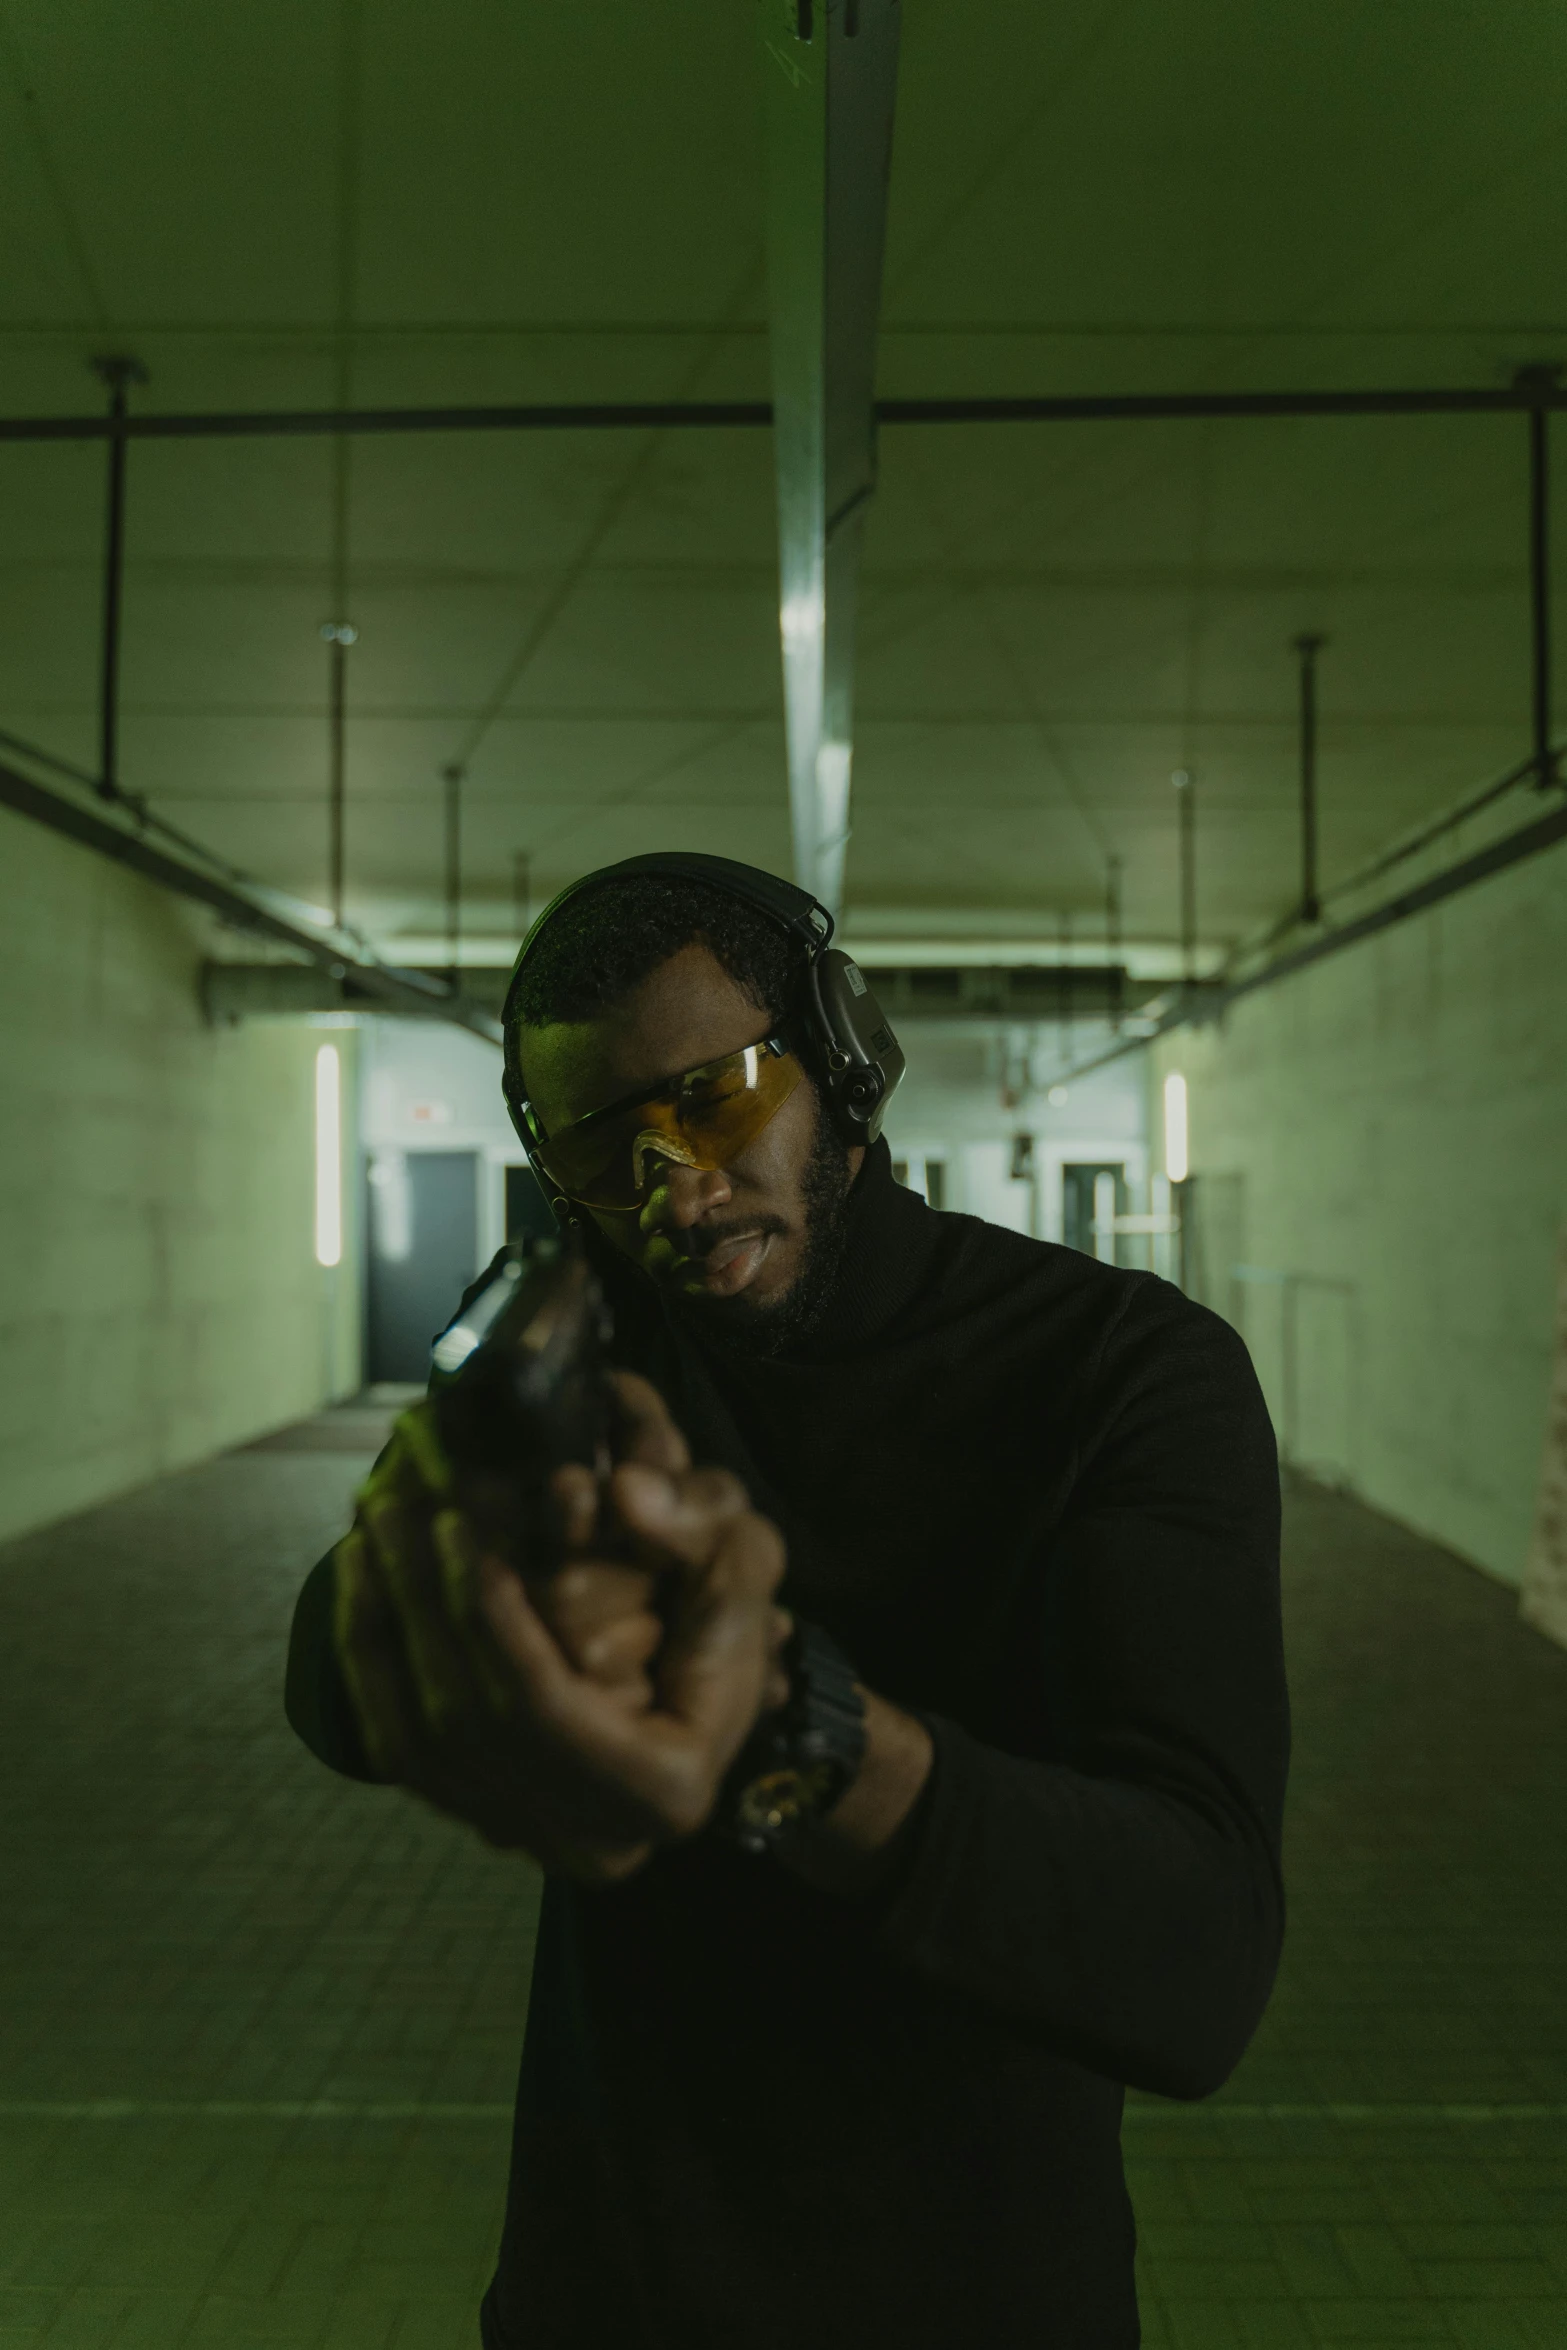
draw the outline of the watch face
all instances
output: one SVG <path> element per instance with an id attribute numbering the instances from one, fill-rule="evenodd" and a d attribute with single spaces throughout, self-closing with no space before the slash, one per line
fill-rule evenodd
<path id="1" fill-rule="evenodd" d="M 753 1832 L 775 1833 L 818 1812 L 834 1793 L 840 1774 L 835 1763 L 825 1761 L 803 1767 L 787 1767 L 768 1772 L 748 1782 L 737 1803 L 737 1824 Z"/>

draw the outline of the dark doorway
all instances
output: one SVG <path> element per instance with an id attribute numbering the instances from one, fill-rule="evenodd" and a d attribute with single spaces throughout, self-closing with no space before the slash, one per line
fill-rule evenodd
<path id="1" fill-rule="evenodd" d="M 555 1215 L 530 1166 L 524 1163 L 505 1167 L 505 1236 L 508 1241 L 529 1236 L 551 1236 L 559 1230 Z"/>
<path id="2" fill-rule="evenodd" d="M 404 1154 L 400 1164 L 372 1166 L 369 1229 L 367 1374 L 369 1382 L 425 1383 L 432 1339 L 451 1319 L 462 1293 L 477 1273 L 477 1158 L 474 1152 L 415 1152 Z"/>

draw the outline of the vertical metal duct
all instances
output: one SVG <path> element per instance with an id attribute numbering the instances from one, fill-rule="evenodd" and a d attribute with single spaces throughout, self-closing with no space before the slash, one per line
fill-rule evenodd
<path id="1" fill-rule="evenodd" d="M 849 821 L 855 604 L 864 513 L 875 482 L 874 380 L 900 17 L 897 0 L 759 0 L 766 153 L 770 333 L 780 551 L 780 618 L 795 877 L 836 912 L 841 903 Z"/>

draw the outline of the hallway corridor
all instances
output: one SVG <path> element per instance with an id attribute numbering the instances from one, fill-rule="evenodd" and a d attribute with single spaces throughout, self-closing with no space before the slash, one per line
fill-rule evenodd
<path id="1" fill-rule="evenodd" d="M 210 1462 L 0 1550 L 0 1882 L 6 1887 L 0 2014 L 0 2350 L 229 2350 L 470 2350 L 498 2221 L 537 1880 L 406 1803 L 332 1780 L 294 1743 L 279 1709 L 285 1624 L 303 1570 L 334 1534 L 386 1416 L 356 1406 Z M 1192 2108 L 1135 2100 L 1124 2132 L 1142 2239 L 1145 2341 L 1155 2350 L 1292 2350 L 1318 2344 L 1464 2344 L 1467 2350 L 1565 2350 L 1567 2324 L 1567 1657 L 1517 1620 L 1513 1593 L 1338 1496 L 1302 1488 L 1287 1502 L 1286 1591 L 1296 1739 L 1288 1846 L 1290 1926 L 1280 1987 L 1254 2048 L 1218 2100 Z"/>

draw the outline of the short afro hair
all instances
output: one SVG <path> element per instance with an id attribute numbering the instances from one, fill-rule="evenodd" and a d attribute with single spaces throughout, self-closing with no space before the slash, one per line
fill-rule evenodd
<path id="1" fill-rule="evenodd" d="M 795 1002 L 805 970 L 805 949 L 762 911 L 698 879 L 643 874 L 608 881 L 567 900 L 541 929 L 514 984 L 510 1010 L 516 1026 L 539 1027 L 589 1018 L 619 1001 L 672 956 L 695 941 L 705 945 L 745 994 L 775 1022 L 784 1018 Z"/>

